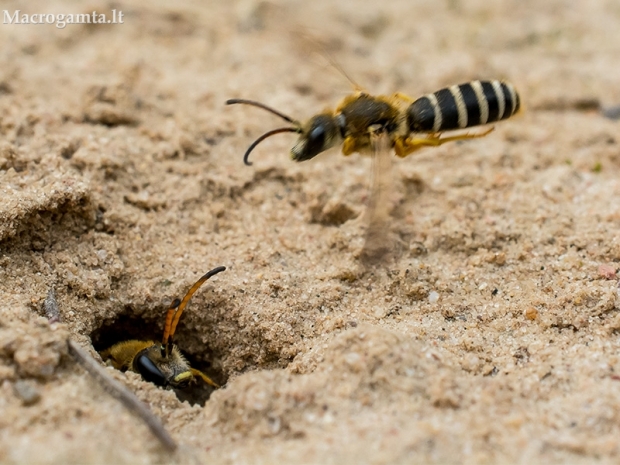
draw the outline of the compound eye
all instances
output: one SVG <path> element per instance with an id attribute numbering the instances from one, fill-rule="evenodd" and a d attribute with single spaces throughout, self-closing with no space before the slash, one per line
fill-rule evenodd
<path id="1" fill-rule="evenodd" d="M 142 354 L 137 356 L 134 360 L 134 367 L 140 374 L 145 381 L 151 382 L 159 386 L 163 386 L 166 385 L 166 379 L 162 373 L 152 361 L 148 358 L 146 354 Z"/>
<path id="2" fill-rule="evenodd" d="M 325 143 L 325 137 L 326 133 L 323 124 L 313 127 L 308 135 L 308 139 L 306 147 L 306 156 L 310 158 L 315 156 L 323 150 Z"/>

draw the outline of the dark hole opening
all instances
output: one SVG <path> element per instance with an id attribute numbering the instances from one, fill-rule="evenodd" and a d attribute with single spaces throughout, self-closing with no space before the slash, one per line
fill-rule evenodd
<path id="1" fill-rule="evenodd" d="M 105 320 L 100 327 L 91 333 L 91 341 L 96 351 L 100 352 L 119 342 L 131 340 L 153 341 L 157 343 L 161 342 L 165 314 L 163 312 L 160 319 L 138 317 L 130 313 L 132 309 L 127 309 L 126 313 L 122 314 L 111 320 Z M 222 372 L 215 369 L 209 360 L 212 360 L 212 354 L 206 347 L 204 353 L 190 353 L 184 349 L 190 345 L 191 335 L 188 335 L 181 320 L 174 341 L 192 367 L 200 370 L 221 386 L 225 384 L 226 379 Z M 172 389 L 180 401 L 186 401 L 193 405 L 197 404 L 203 406 L 215 389 L 205 383 L 200 378 L 183 389 Z"/>

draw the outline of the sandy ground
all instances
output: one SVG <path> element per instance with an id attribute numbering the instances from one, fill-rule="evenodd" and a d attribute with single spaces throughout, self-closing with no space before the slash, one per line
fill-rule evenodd
<path id="1" fill-rule="evenodd" d="M 26 13 L 125 12 L 123 25 L 0 25 L 0 463 L 618 463 L 620 459 L 620 309 L 616 271 L 620 266 L 620 122 L 604 115 L 620 103 L 620 6 L 616 0 L 566 1 L 316 1 L 163 2 L 7 2 L 1 8 Z M 365 270 L 359 262 L 372 161 L 359 155 L 343 158 L 335 149 L 307 163 L 295 164 L 287 156 L 295 135 L 275 136 L 255 150 L 253 167 L 243 166 L 242 153 L 258 135 L 283 123 L 256 108 L 223 106 L 227 97 L 253 98 L 302 120 L 336 103 L 352 90 L 350 84 L 316 51 L 319 41 L 354 80 L 376 93 L 404 92 L 414 97 L 478 77 L 509 79 L 519 89 L 526 110 L 481 140 L 448 144 L 393 163 L 394 203 L 389 234 L 397 237 L 400 252 L 395 262 Z M 174 393 L 108 367 L 108 372 L 149 404 L 181 447 L 168 454 L 141 421 L 107 393 L 67 352 L 66 339 L 73 339 L 91 353 L 121 339 L 161 337 L 165 307 L 209 268 L 228 266 L 197 293 L 181 323 L 177 341 L 193 363 L 225 385 L 202 406 L 179 401 Z M 42 302 L 53 287 L 63 322 L 48 324 Z"/>

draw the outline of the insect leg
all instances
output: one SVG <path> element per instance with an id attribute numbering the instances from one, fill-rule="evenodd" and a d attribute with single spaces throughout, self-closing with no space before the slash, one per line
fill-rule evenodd
<path id="1" fill-rule="evenodd" d="M 342 149 L 342 154 L 346 156 L 348 156 L 352 154 L 357 151 L 355 138 L 351 136 L 347 136 L 344 140 L 343 142 Z"/>
<path id="2" fill-rule="evenodd" d="M 399 138 L 395 140 L 394 144 L 396 155 L 402 158 L 407 156 L 413 152 L 425 147 L 436 147 L 452 141 L 472 139 L 484 137 L 494 130 L 493 126 L 485 131 L 480 133 L 470 133 L 447 137 L 440 137 L 440 134 L 430 135 L 425 138 Z"/>
<path id="3" fill-rule="evenodd" d="M 190 368 L 191 373 L 196 377 L 200 377 L 204 382 L 216 388 L 217 388 L 221 387 L 216 383 L 209 377 L 201 371 L 194 368 Z"/>

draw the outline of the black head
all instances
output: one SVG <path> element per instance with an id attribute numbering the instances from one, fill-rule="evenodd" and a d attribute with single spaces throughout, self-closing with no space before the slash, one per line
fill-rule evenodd
<path id="1" fill-rule="evenodd" d="M 167 378 L 153 361 L 149 357 L 150 348 L 142 350 L 142 351 L 134 357 L 133 364 L 133 369 L 141 375 L 143 379 L 159 386 L 165 386 L 169 383 Z"/>
<path id="2" fill-rule="evenodd" d="M 308 160 L 339 143 L 341 139 L 341 130 L 336 118 L 332 114 L 326 113 L 312 117 L 302 129 L 300 137 L 296 144 L 291 151 L 291 155 L 292 159 L 299 162 Z"/>
<path id="3" fill-rule="evenodd" d="M 189 364 L 176 345 L 172 344 L 168 350 L 161 345 L 155 344 L 140 351 L 133 359 L 133 370 L 140 374 L 143 379 L 159 386 L 177 388 L 181 389 L 187 387 L 194 378 Z"/>
<path id="4" fill-rule="evenodd" d="M 310 119 L 307 123 L 302 125 L 299 121 L 295 120 L 284 114 L 261 103 L 253 101 L 240 99 L 230 99 L 225 104 L 246 104 L 258 107 L 270 112 L 280 117 L 286 121 L 292 124 L 292 126 L 275 129 L 264 134 L 251 144 L 244 156 L 244 164 L 251 165 L 248 159 L 250 153 L 257 145 L 265 139 L 273 135 L 284 132 L 295 132 L 300 134 L 300 137 L 296 144 L 291 151 L 292 159 L 296 161 L 304 161 L 312 158 L 336 144 L 340 138 L 341 131 L 338 117 L 335 117 L 329 113 L 320 114 Z"/>

